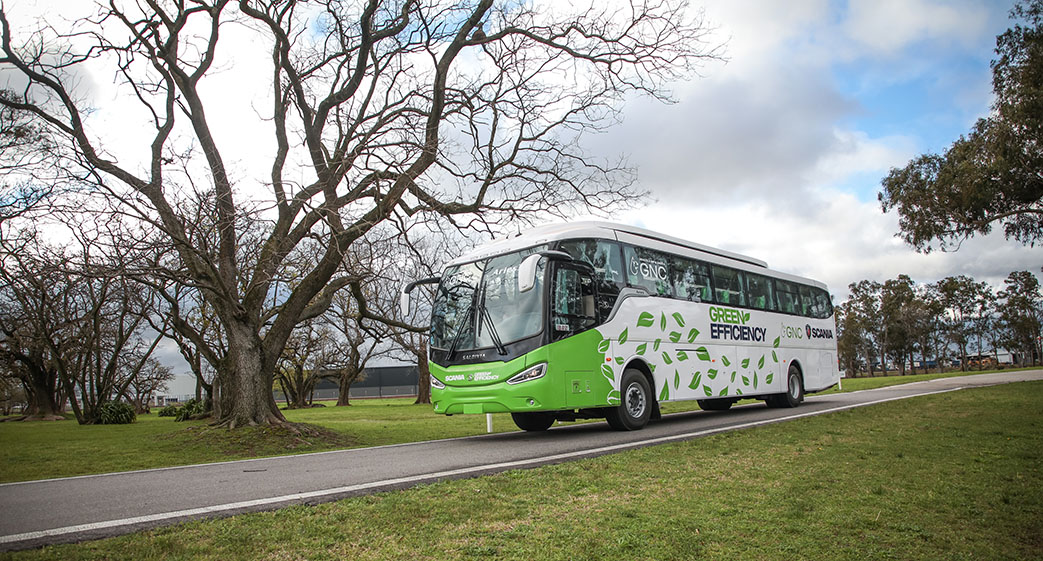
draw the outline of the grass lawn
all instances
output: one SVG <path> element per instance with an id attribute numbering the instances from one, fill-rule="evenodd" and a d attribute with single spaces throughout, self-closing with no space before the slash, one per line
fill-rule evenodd
<path id="1" fill-rule="evenodd" d="M 158 418 L 155 414 L 139 416 L 133 425 L 80 426 L 71 420 L 56 422 L 0 423 L 0 482 L 29 480 L 302 453 L 344 448 L 383 445 L 481 434 L 486 431 L 485 415 L 459 415 L 451 417 L 435 414 L 429 405 L 414 405 L 411 399 L 358 399 L 349 407 L 324 407 L 283 412 L 290 421 L 308 423 L 327 430 L 322 436 L 301 438 L 287 432 L 261 428 L 232 431 L 210 430 L 205 421 L 175 423 L 171 417 Z M 845 392 L 955 375 L 950 374 L 845 379 L 843 385 Z M 662 409 L 664 414 L 698 409 L 695 401 L 665 403 Z M 493 426 L 496 432 L 517 430 L 508 414 L 495 414 Z"/>
<path id="2" fill-rule="evenodd" d="M 297 559 L 424 560 L 491 559 L 551 560 L 580 559 L 879 560 L 1043 559 L 1043 382 L 1031 382 L 933 395 L 559 465 L 426 486 L 321 505 L 191 523 L 117 538 L 5 555 L 16 560 L 57 559 L 211 559 L 219 561 Z"/>

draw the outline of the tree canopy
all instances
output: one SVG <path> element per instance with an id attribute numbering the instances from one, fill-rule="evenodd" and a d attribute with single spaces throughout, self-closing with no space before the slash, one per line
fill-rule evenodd
<path id="1" fill-rule="evenodd" d="M 127 273 L 147 283 L 179 288 L 169 307 L 205 306 L 219 325 L 223 348 L 206 356 L 218 372 L 214 383 L 222 423 L 229 427 L 285 422 L 271 395 L 274 373 L 295 327 L 327 310 L 337 292 L 360 282 L 343 264 L 351 254 L 378 234 L 430 222 L 489 230 L 498 222 L 528 216 L 566 215 L 571 209 L 596 210 L 630 203 L 639 193 L 626 165 L 589 157 L 581 148 L 581 136 L 615 122 L 622 100 L 634 92 L 665 100 L 668 81 L 688 77 L 702 59 L 716 56 L 699 15 L 680 0 L 634 0 L 625 8 L 591 2 L 587 7 L 480 0 L 370 0 L 365 2 L 272 0 L 145 0 L 141 2 L 98 2 L 95 15 L 70 24 L 25 28 L 0 7 L 0 69 L 10 94 L 0 96 L 0 107 L 28 120 L 53 139 L 46 158 L 18 170 L 40 186 L 64 171 L 85 184 L 82 208 L 127 217 L 120 230 L 112 232 L 112 251 L 153 253 L 149 267 Z M 218 130 L 217 123 L 227 98 L 252 109 L 255 117 L 240 130 Z M 92 96 L 85 75 L 113 79 L 120 95 L 116 101 Z M 211 347 L 199 327 L 176 318 L 170 325 L 199 349 Z M 249 161 L 249 173 L 237 169 L 232 147 L 255 145 L 261 161 Z M 260 68 L 239 83 L 215 85 L 223 73 L 252 63 Z M 136 122 L 117 131 L 98 117 L 116 113 Z"/>
<path id="2" fill-rule="evenodd" d="M 970 132 L 953 143 L 944 154 L 923 154 L 902 168 L 894 168 L 882 182 L 883 189 L 879 197 L 884 212 L 895 208 L 899 214 L 900 237 L 919 251 L 928 252 L 937 247 L 943 250 L 958 248 L 962 241 L 977 234 L 988 234 L 994 226 L 1001 225 L 1006 236 L 1032 246 L 1043 237 L 1043 82 L 1043 0 L 1023 0 L 1010 11 L 1015 24 L 997 38 L 996 58 L 991 65 L 996 99 L 989 116 L 978 121 Z"/>

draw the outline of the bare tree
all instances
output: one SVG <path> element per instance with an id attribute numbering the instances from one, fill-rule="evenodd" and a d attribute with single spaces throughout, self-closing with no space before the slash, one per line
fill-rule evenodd
<path id="1" fill-rule="evenodd" d="M 22 39 L 0 8 L 0 69 L 19 86 L 17 96 L 0 99 L 0 105 L 32 114 L 79 166 L 71 171 L 91 182 L 112 208 L 145 222 L 165 239 L 179 263 L 170 275 L 199 290 L 220 321 L 228 352 L 219 359 L 221 421 L 226 427 L 285 422 L 271 395 L 274 372 L 290 335 L 301 321 L 319 315 L 335 293 L 353 280 L 339 274 L 341 261 L 357 241 L 382 222 L 441 216 L 458 225 L 489 229 L 502 219 L 568 214 L 575 209 L 604 209 L 633 200 L 632 175 L 625 167 L 588 158 L 578 144 L 582 134 L 613 123 L 621 100 L 634 91 L 665 100 L 666 81 L 688 76 L 699 62 L 717 53 L 705 43 L 707 31 L 681 0 L 636 1 L 627 7 L 593 4 L 586 9 L 474 0 L 459 2 L 404 0 L 362 2 L 271 0 L 147 0 L 137 3 L 113 1 L 70 28 L 47 27 Z M 271 48 L 268 71 L 221 94 L 236 97 L 268 87 L 267 120 L 275 155 L 268 161 L 269 177 L 238 180 L 226 159 L 226 143 L 257 140 L 216 135 L 206 86 L 238 46 L 224 38 L 233 30 Z M 145 115 L 132 132 L 148 127 L 147 151 L 124 151 L 92 121 L 91 100 L 77 88 L 79 74 L 106 69 L 133 97 L 118 100 L 127 115 Z M 215 245 L 192 243 L 193 218 L 180 204 L 195 191 L 209 192 L 216 236 Z M 297 273 L 294 289 L 280 292 L 276 287 L 294 253 L 314 247 L 322 257 Z M 252 213 L 266 227 L 257 243 L 244 252 L 241 219 Z"/>
<path id="2" fill-rule="evenodd" d="M 150 413 L 150 402 L 152 397 L 174 378 L 174 374 L 171 368 L 161 363 L 153 358 L 149 358 L 131 380 L 123 395 L 126 400 L 135 406 L 136 413 L 145 414 Z"/>

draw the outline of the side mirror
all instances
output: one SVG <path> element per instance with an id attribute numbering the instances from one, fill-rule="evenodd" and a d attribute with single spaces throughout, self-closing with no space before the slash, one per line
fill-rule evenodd
<path id="1" fill-rule="evenodd" d="M 571 261 L 574 259 L 567 253 L 562 251 L 552 250 L 537 253 L 529 256 L 524 259 L 519 266 L 518 271 L 518 282 L 519 292 L 525 292 L 532 289 L 535 285 L 536 281 L 536 272 L 541 257 L 566 261 Z"/>
<path id="2" fill-rule="evenodd" d="M 536 280 L 536 273 L 537 267 L 542 256 L 541 254 L 534 254 L 525 258 L 520 265 L 518 271 L 518 280 L 519 292 L 526 292 L 530 290 L 535 286 Z"/>
<path id="3" fill-rule="evenodd" d="M 404 290 L 400 294 L 400 311 L 402 318 L 408 317 L 410 309 L 410 297 L 409 293 Z"/>
<path id="4" fill-rule="evenodd" d="M 416 286 L 424 284 L 434 284 L 440 282 L 441 278 L 439 277 L 431 277 L 411 282 L 406 285 L 403 289 L 400 295 L 400 309 L 403 319 L 408 316 L 410 309 L 410 293 Z"/>

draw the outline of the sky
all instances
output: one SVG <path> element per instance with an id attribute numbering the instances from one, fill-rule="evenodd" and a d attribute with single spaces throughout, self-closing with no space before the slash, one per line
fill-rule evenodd
<path id="1" fill-rule="evenodd" d="M 762 258 L 775 268 L 825 281 L 839 303 L 848 297 L 847 284 L 864 279 L 883 281 L 904 273 L 921 283 L 963 273 L 998 287 L 1012 270 L 1041 271 L 1043 249 L 1005 240 L 1001 233 L 970 239 L 956 252 L 921 255 L 896 238 L 898 215 L 883 213 L 876 197 L 890 168 L 902 167 L 921 153 L 942 151 L 988 112 L 992 99 L 990 64 L 997 36 L 1008 27 L 1011 2 L 978 0 L 712 1 L 703 2 L 705 16 L 724 45 L 726 61 L 704 65 L 700 77 L 674 87 L 675 104 L 666 106 L 643 100 L 630 101 L 622 124 L 590 142 L 596 151 L 622 150 L 638 169 L 639 185 L 652 194 L 648 205 L 613 219 Z"/>
<path id="2" fill-rule="evenodd" d="M 1012 270 L 1041 271 L 1043 249 L 1005 240 L 1001 233 L 969 239 L 956 252 L 919 254 L 898 239 L 897 215 L 882 213 L 877 198 L 883 176 L 922 153 L 942 151 L 988 112 L 992 99 L 990 67 L 996 36 L 1007 28 L 1011 0 L 707 0 L 692 0 L 693 8 L 703 7 L 706 23 L 714 28 L 711 40 L 724 45 L 724 60 L 706 63 L 693 80 L 671 84 L 675 103 L 667 105 L 640 98 L 627 99 L 621 124 L 584 141 L 589 153 L 612 160 L 624 155 L 637 170 L 637 186 L 651 193 L 643 206 L 608 218 L 763 259 L 770 267 L 826 282 L 838 303 L 846 299 L 848 284 L 864 279 L 883 281 L 904 273 L 921 283 L 963 273 L 998 287 Z M 227 145 L 252 137 L 270 137 L 261 118 L 267 103 L 260 92 L 256 99 L 222 99 L 214 116 L 218 141 Z M 219 63 L 217 80 L 235 81 L 237 74 L 265 68 L 266 48 L 244 43 L 234 58 Z M 12 13 L 56 15 L 56 0 L 24 0 L 7 8 Z M 109 76 L 83 76 L 85 86 L 99 96 L 122 95 Z M 253 167 L 248 155 L 228 159 L 233 175 L 246 176 Z M 119 154 L 134 144 L 133 131 L 126 127 L 110 146 Z M 97 116 L 98 122 L 120 122 L 122 106 L 109 116 Z M 192 386 L 178 383 L 171 393 L 188 393 Z M 167 347 L 163 352 L 173 361 L 177 351 Z M 248 144 L 240 154 L 258 152 Z"/>

